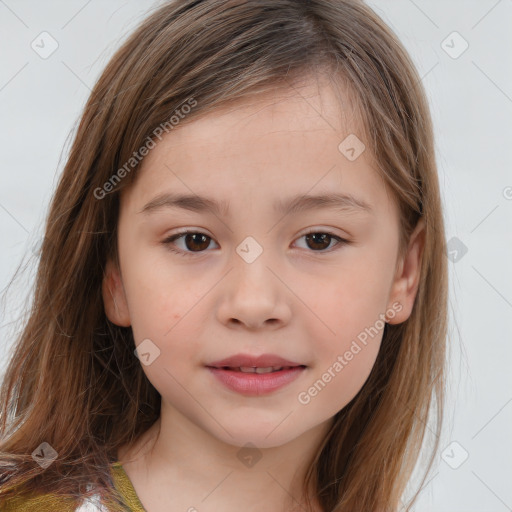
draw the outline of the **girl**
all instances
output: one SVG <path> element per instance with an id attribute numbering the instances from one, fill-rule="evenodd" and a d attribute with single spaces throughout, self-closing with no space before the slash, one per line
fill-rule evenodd
<path id="1" fill-rule="evenodd" d="M 372 10 L 358 0 L 175 0 L 164 4 L 146 19 L 110 61 L 88 101 L 49 212 L 31 312 L 12 354 L 2 387 L 0 501 L 3 510 L 48 510 L 219 511 L 250 510 L 337 512 L 410 510 L 418 493 L 405 505 L 400 500 L 419 456 L 431 404 L 435 398 L 438 433 L 442 424 L 447 306 L 447 275 L 444 228 L 429 109 L 417 72 L 401 44 Z M 426 472 L 430 469 L 438 447 L 436 441 Z"/>

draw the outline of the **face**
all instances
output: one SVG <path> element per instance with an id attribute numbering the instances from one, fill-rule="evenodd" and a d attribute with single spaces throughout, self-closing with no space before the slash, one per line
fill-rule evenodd
<path id="1" fill-rule="evenodd" d="M 219 440 L 240 447 L 250 441 L 261 448 L 281 445 L 327 422 L 357 394 L 369 376 L 381 345 L 384 323 L 402 323 L 410 314 L 416 293 L 422 245 L 419 228 L 413 233 L 406 258 L 398 261 L 399 211 L 384 183 L 371 164 L 370 154 L 353 137 L 342 143 L 350 133 L 363 139 L 361 131 L 342 110 L 330 84 L 314 81 L 302 87 L 268 94 L 253 102 L 242 102 L 200 117 L 169 132 L 144 159 L 135 183 L 122 192 L 118 231 L 119 269 L 109 262 L 103 288 L 106 311 L 111 322 L 132 327 L 136 345 L 143 347 L 143 370 L 162 398 L 162 416 L 181 418 Z M 206 366 L 240 353 L 252 356 L 272 354 L 306 367 L 293 372 L 294 379 L 278 389 L 251 395 L 228 387 Z M 205 198 L 219 204 L 217 209 L 207 209 L 198 197 Z M 173 203 L 170 195 L 192 195 L 192 199 Z M 332 198 L 303 200 L 305 196 L 328 196 Z M 294 210 L 289 209 L 291 201 L 299 199 Z"/>

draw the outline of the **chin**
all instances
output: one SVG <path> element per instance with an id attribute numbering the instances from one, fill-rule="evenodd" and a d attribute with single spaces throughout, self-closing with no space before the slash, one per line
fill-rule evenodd
<path id="1" fill-rule="evenodd" d="M 247 425 L 246 418 L 243 423 L 231 423 L 227 429 L 231 436 L 222 429 L 217 429 L 212 435 L 221 441 L 232 446 L 241 448 L 245 447 L 249 444 L 262 449 L 278 447 L 288 443 L 300 435 L 302 431 L 297 431 L 296 426 L 293 432 L 289 431 L 282 423 L 282 417 L 278 421 L 266 422 L 260 422 L 254 421 Z"/>

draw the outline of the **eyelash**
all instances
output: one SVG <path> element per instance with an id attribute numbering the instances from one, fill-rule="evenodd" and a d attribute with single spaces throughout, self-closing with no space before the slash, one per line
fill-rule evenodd
<path id="1" fill-rule="evenodd" d="M 161 242 L 170 251 L 180 256 L 187 257 L 201 254 L 207 251 L 188 251 L 178 250 L 172 247 L 174 241 L 189 234 L 195 234 L 206 235 L 208 239 L 214 240 L 204 233 L 197 231 L 187 230 L 170 236 Z M 343 246 L 352 243 L 347 240 L 340 237 L 328 231 L 313 229 L 301 235 L 299 238 L 302 238 L 310 234 L 325 234 L 337 241 L 337 242 L 333 247 Z M 311 252 L 318 253 L 328 253 L 333 251 L 333 248 L 325 250 L 316 250 L 318 251 L 311 250 Z"/>

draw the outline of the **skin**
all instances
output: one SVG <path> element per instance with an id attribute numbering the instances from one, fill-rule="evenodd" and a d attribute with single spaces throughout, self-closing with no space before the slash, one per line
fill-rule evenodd
<path id="1" fill-rule="evenodd" d="M 368 149 L 352 162 L 337 147 L 348 134 L 363 134 L 353 115 L 343 116 L 338 98 L 328 82 L 314 79 L 302 86 L 265 94 L 253 102 L 239 102 L 179 126 L 164 137 L 145 158 L 134 184 L 122 192 L 118 232 L 120 269 L 109 260 L 102 288 L 107 317 L 118 326 L 132 326 L 136 345 L 149 338 L 161 354 L 143 370 L 162 397 L 162 416 L 137 443 L 121 448 L 118 456 L 148 512 L 176 511 L 300 510 L 302 477 L 331 425 L 335 414 L 353 399 L 369 376 L 381 345 L 382 328 L 367 343 L 307 404 L 298 402 L 298 394 L 308 390 L 349 348 L 358 335 L 392 308 L 394 315 L 387 323 L 398 324 L 409 318 L 417 291 L 425 228 L 421 221 L 411 236 L 406 258 L 398 261 L 399 211 L 381 177 L 375 172 Z M 272 353 L 308 366 L 294 382 L 266 396 L 246 397 L 223 387 L 203 365 L 240 352 L 253 354 Z M 343 212 L 330 208 L 286 215 L 273 212 L 273 201 L 291 196 L 334 191 L 351 194 L 369 203 L 374 213 Z M 161 192 L 191 193 L 229 201 L 231 216 L 164 207 L 149 214 L 137 213 Z M 235 250 L 248 235 L 254 238 L 264 250 L 250 265 Z M 178 238 L 172 247 L 189 255 L 174 254 L 162 241 L 185 228 L 208 235 L 206 241 Z M 236 453 L 249 441 L 261 457 L 251 468 L 242 464 Z M 320 234 L 327 231 L 351 242 L 343 245 L 330 238 L 323 244 L 303 236 L 310 227 Z"/>

